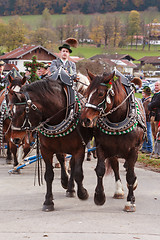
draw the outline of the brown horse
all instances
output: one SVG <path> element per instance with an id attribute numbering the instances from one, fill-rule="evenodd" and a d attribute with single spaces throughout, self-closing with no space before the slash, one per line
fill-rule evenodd
<path id="1" fill-rule="evenodd" d="M 94 134 L 96 142 L 98 162 L 96 167 L 97 181 L 97 185 L 95 191 L 94 201 L 98 205 L 104 204 L 106 198 L 105 196 L 103 184 L 103 177 L 106 171 L 105 160 L 110 165 L 114 172 L 116 184 L 116 191 L 114 195 L 115 198 L 123 198 L 124 194 L 119 173 L 119 167 L 118 158 L 123 158 L 126 160 L 127 168 L 126 178 L 127 182 L 128 190 L 127 202 L 125 206 L 124 210 L 129 211 L 135 211 L 135 198 L 133 192 L 137 185 L 137 178 L 134 171 L 134 167 L 138 156 L 138 151 L 144 139 L 144 133 L 146 129 L 145 122 L 145 113 L 141 101 L 140 101 L 134 97 L 134 89 L 129 81 L 121 74 L 117 72 L 118 76 L 114 73 L 110 74 L 105 73 L 101 76 L 94 76 L 92 73 L 88 72 L 91 82 L 87 92 L 88 101 L 82 111 L 81 118 L 83 125 L 88 128 L 94 128 Z"/>
<path id="2" fill-rule="evenodd" d="M 1 110 L 2 125 L 3 141 L 7 143 L 7 150 L 6 163 L 10 164 L 12 159 L 12 155 L 13 153 L 14 161 L 14 166 L 16 166 L 18 165 L 17 154 L 17 145 L 23 145 L 24 155 L 24 156 L 29 152 L 30 148 L 30 142 L 34 141 L 33 140 L 33 138 L 30 134 L 29 138 L 28 136 L 21 138 L 20 134 L 22 133 L 18 132 L 19 133 L 15 132 L 14 130 L 13 134 L 17 136 L 18 139 L 22 139 L 21 140 L 20 142 L 13 142 L 11 138 L 11 115 L 9 111 L 9 109 L 7 105 L 8 101 L 8 95 L 10 90 L 14 91 L 18 91 L 22 85 L 24 85 L 26 81 L 26 80 L 25 76 L 23 79 L 19 78 L 18 77 L 14 79 L 9 75 L 8 80 L 9 78 L 9 85 L 7 88 L 7 89 L 2 90 L 0 94 L 0 106 L 5 109 L 2 114 L 2 111 Z M 18 156 L 21 157 L 23 156 Z"/>
<path id="3" fill-rule="evenodd" d="M 74 192 L 74 179 L 77 184 L 77 194 L 80 199 L 84 200 L 88 198 L 88 192 L 83 186 L 83 172 L 82 165 L 85 154 L 85 146 L 92 136 L 92 129 L 86 129 L 79 123 L 79 117 L 81 105 L 77 97 L 75 103 L 72 105 L 68 105 L 66 94 L 66 86 L 59 80 L 41 80 L 22 87 L 20 93 L 15 93 L 14 91 L 10 104 L 13 110 L 12 124 L 12 128 L 18 130 L 39 130 L 40 146 L 40 150 L 46 166 L 45 174 L 45 178 L 47 186 L 47 191 L 43 208 L 44 211 L 50 211 L 54 210 L 54 207 L 52 191 L 52 182 L 54 178 L 53 165 L 52 167 L 53 155 L 55 153 L 67 153 L 73 155 L 70 161 L 71 171 L 69 182 L 68 183 L 66 178 L 67 188 L 67 192 L 69 196 L 72 196 Z M 64 165 L 61 162 L 61 167 Z M 64 172 L 64 169 L 60 170 Z"/>

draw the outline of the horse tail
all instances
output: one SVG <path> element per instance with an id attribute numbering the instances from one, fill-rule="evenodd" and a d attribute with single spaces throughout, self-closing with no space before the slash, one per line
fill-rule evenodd
<path id="1" fill-rule="evenodd" d="M 135 77 L 130 81 L 136 85 L 140 86 L 138 87 L 141 88 L 142 86 L 142 81 L 139 77 Z"/>
<path id="2" fill-rule="evenodd" d="M 110 175 L 113 171 L 111 166 L 111 162 L 110 158 L 107 158 L 105 162 L 105 171 L 106 169 L 105 173 L 106 175 Z"/>

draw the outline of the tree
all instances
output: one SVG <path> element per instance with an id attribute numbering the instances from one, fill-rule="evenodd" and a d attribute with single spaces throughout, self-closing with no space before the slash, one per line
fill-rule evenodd
<path id="1" fill-rule="evenodd" d="M 91 28 L 90 34 L 90 38 L 95 42 L 97 46 L 100 46 L 102 42 L 103 36 L 103 23 L 102 18 L 99 17 L 101 16 L 96 16 L 92 23 Z"/>
<path id="2" fill-rule="evenodd" d="M 37 30 L 30 32 L 30 43 L 37 45 L 37 44 L 42 46 L 47 47 L 47 46 L 49 43 L 53 43 L 55 39 L 55 35 L 53 31 L 51 29 L 45 28 L 38 28 Z"/>
<path id="3" fill-rule="evenodd" d="M 138 36 L 140 29 L 140 16 L 139 12 L 138 12 L 134 10 L 130 12 L 129 17 L 129 23 L 128 30 L 128 34 L 130 37 L 131 44 L 131 48 L 132 48 L 134 36 Z M 137 48 L 137 45 L 136 46 Z"/>
<path id="4" fill-rule="evenodd" d="M 110 18 L 105 19 L 103 23 L 103 29 L 104 43 L 105 47 L 109 44 L 111 37 L 113 33 L 112 29 L 114 28 L 112 28 L 113 24 L 113 19 L 110 15 Z"/>
<path id="5" fill-rule="evenodd" d="M 24 44 L 26 40 L 25 35 L 27 32 L 27 30 L 24 25 L 20 17 L 16 16 L 14 17 L 12 17 L 12 18 L 9 22 L 6 33 L 5 44 L 7 48 L 8 51 L 12 50 L 23 45 Z"/>
<path id="6" fill-rule="evenodd" d="M 40 24 L 40 27 L 47 28 L 51 28 L 52 26 L 52 22 L 51 15 L 48 9 L 46 8 L 43 10 L 42 17 Z"/>
<path id="7" fill-rule="evenodd" d="M 5 45 L 6 36 L 7 30 L 7 24 L 0 20 L 0 37 L 1 35 L 0 40 L 0 52 L 2 52 L 2 49 Z"/>

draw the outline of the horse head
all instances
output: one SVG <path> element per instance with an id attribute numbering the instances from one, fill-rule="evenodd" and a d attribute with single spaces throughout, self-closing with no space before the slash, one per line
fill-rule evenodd
<path id="1" fill-rule="evenodd" d="M 82 122 L 83 126 L 88 127 L 95 127 L 96 125 L 97 119 L 103 115 L 104 114 L 110 112 L 110 111 L 113 107 L 119 104 L 125 96 L 125 93 L 120 94 L 121 90 L 120 92 L 119 86 L 121 85 L 120 78 L 116 76 L 115 77 L 115 72 L 111 73 L 105 73 L 104 72 L 102 76 L 96 76 L 92 74 L 92 73 L 88 71 L 88 75 L 90 79 L 91 83 L 87 90 L 87 102 L 82 112 L 81 117 Z"/>

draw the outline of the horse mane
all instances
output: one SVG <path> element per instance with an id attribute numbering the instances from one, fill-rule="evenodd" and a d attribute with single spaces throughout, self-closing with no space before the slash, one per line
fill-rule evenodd
<path id="1" fill-rule="evenodd" d="M 24 85 L 21 89 L 22 93 L 23 91 L 36 92 L 39 97 L 42 98 L 46 98 L 47 94 L 54 94 L 59 89 L 60 91 L 61 87 L 60 89 L 60 84 L 58 80 L 57 81 L 49 80 L 45 79 L 47 80 L 39 80 L 27 85 Z"/>
<path id="2" fill-rule="evenodd" d="M 91 82 L 91 83 L 87 90 L 87 93 L 89 93 L 93 91 L 95 89 L 102 83 L 104 83 L 104 77 L 106 77 L 110 75 L 110 73 L 105 73 L 107 72 L 103 73 L 103 75 L 99 75 L 95 76 L 94 80 L 92 81 Z M 113 78 L 111 82 L 112 82 L 113 89 L 116 90 L 117 94 L 118 93 L 121 91 L 120 88 L 122 85 L 121 80 L 120 82 L 120 77 L 117 77 L 116 81 L 113 80 Z"/>

